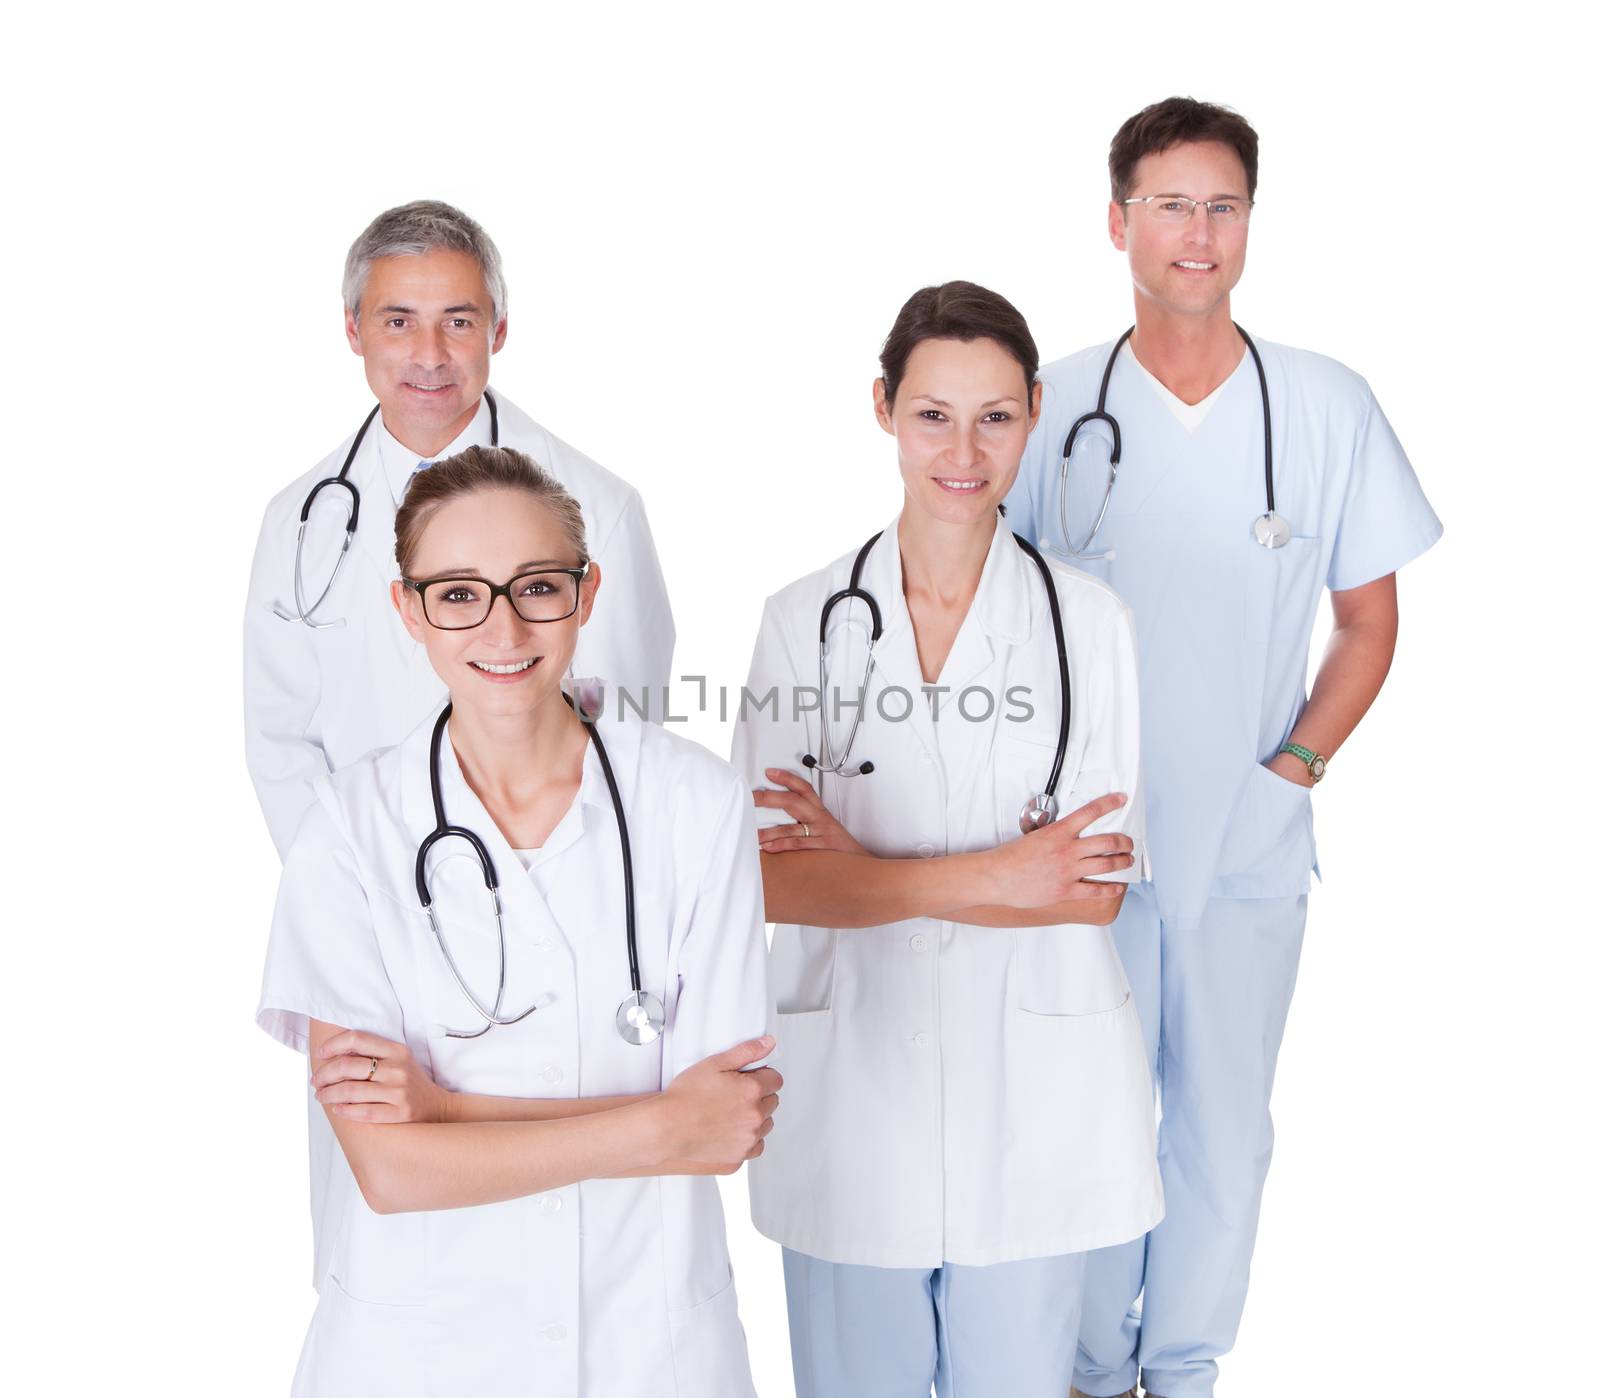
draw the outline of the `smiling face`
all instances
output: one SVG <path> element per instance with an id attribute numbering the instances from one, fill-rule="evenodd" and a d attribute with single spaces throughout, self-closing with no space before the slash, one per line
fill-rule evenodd
<path id="1" fill-rule="evenodd" d="M 557 695 L 576 648 L 580 627 L 590 616 L 599 582 L 599 566 L 591 563 L 574 614 L 560 621 L 526 622 L 504 597 L 496 597 L 484 623 L 462 631 L 443 629 L 428 622 L 418 593 L 397 580 L 392 587 L 393 600 L 410 635 L 425 647 L 431 665 L 445 684 L 456 707 L 496 718 L 527 713 Z M 457 496 L 440 505 L 423 524 L 407 569 L 410 579 L 475 578 L 498 584 L 541 568 L 566 568 L 580 565 L 576 549 L 551 510 L 526 490 L 495 487 Z M 457 599 L 430 591 L 428 609 L 439 619 Z"/>
<path id="2" fill-rule="evenodd" d="M 1113 201 L 1108 218 L 1113 245 L 1128 253 L 1130 270 L 1137 293 L 1175 315 L 1200 316 L 1227 311 L 1228 297 L 1244 271 L 1249 219 L 1220 224 L 1199 207 L 1186 221 L 1162 222 L 1150 217 L 1150 205 L 1124 206 Z M 1178 193 L 1197 200 L 1214 200 L 1230 195 L 1247 208 L 1247 176 L 1242 162 L 1233 147 L 1219 142 L 1190 142 L 1141 158 L 1135 170 L 1129 197 Z"/>
<path id="3" fill-rule="evenodd" d="M 435 455 L 455 439 L 471 420 L 488 381 L 490 356 L 505 342 L 506 320 L 494 323 L 491 299 L 476 260 L 465 252 L 435 248 L 423 254 L 379 258 L 371 264 L 358 317 L 346 312 L 346 333 L 353 351 L 362 357 L 368 383 L 381 404 L 385 426 L 404 445 L 423 456 Z"/>
<path id="4" fill-rule="evenodd" d="M 994 339 L 982 338 L 968 342 L 950 339 L 925 339 L 911 351 L 893 404 L 888 404 L 882 378 L 875 383 L 875 406 L 880 425 L 896 438 L 908 504 L 947 524 L 971 524 L 990 519 L 1014 482 L 1031 426 L 1038 416 L 1041 387 L 1036 383 L 1030 396 L 1022 364 Z"/>

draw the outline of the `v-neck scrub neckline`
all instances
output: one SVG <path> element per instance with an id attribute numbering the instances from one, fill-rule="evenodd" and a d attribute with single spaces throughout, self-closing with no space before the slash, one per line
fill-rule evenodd
<path id="1" fill-rule="evenodd" d="M 1140 360 L 1129 344 L 1128 350 L 1129 357 L 1180 425 L 1191 434 L 1199 429 L 1220 397 L 1240 374 L 1249 358 L 1248 350 L 1241 346 L 1241 357 L 1230 374 L 1199 402 L 1192 404 L 1186 402 L 1174 393 Z"/>

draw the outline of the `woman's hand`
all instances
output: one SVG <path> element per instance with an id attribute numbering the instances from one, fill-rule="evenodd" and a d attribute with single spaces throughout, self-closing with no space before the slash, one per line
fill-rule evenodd
<path id="1" fill-rule="evenodd" d="M 777 1104 L 783 1077 L 771 1067 L 740 1071 L 771 1053 L 775 1040 L 766 1035 L 707 1058 L 678 1074 L 662 1095 L 649 1104 L 659 1112 L 663 1130 L 661 1174 L 733 1174 L 743 1162 L 761 1155 Z"/>
<path id="2" fill-rule="evenodd" d="M 1126 804 L 1126 795 L 1115 793 L 1101 797 L 1039 829 L 989 851 L 991 880 L 995 897 L 984 900 L 1021 909 L 1047 907 L 1067 900 L 1114 898 L 1125 892 L 1121 884 L 1085 881 L 1126 870 L 1133 864 L 1133 839 L 1122 833 L 1083 836 L 1082 831 L 1095 821 Z"/>
<path id="3" fill-rule="evenodd" d="M 784 810 L 795 823 L 757 831 L 761 852 L 772 854 L 797 850 L 828 850 L 859 854 L 868 853 L 827 810 L 806 778 L 784 769 L 766 769 L 765 776 L 784 790 L 761 790 L 754 793 L 755 804 L 762 808 Z"/>
<path id="4" fill-rule="evenodd" d="M 342 1119 L 373 1123 L 440 1122 L 448 1120 L 452 1094 L 436 1084 L 404 1045 L 361 1031 L 342 1030 L 320 1046 L 311 1080 L 317 1100 Z"/>

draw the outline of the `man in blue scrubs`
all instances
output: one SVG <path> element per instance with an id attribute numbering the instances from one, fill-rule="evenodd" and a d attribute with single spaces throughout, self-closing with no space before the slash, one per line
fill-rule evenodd
<path id="1" fill-rule="evenodd" d="M 1128 257 L 1137 319 L 1130 338 L 1084 350 L 1045 368 L 1043 411 L 1008 506 L 1011 527 L 1044 548 L 1106 579 L 1132 607 L 1139 640 L 1151 883 L 1130 889 L 1114 934 L 1138 1002 L 1163 1107 L 1160 1153 L 1167 1217 L 1145 1240 L 1092 1255 L 1074 1391 L 1097 1398 L 1144 1392 L 1166 1398 L 1209 1396 L 1240 1322 L 1271 1145 L 1270 1090 L 1299 960 L 1314 853 L 1310 792 L 1377 695 L 1393 656 L 1398 619 L 1395 571 L 1436 542 L 1442 530 L 1366 381 L 1333 360 L 1245 335 L 1232 320 L 1229 295 L 1243 272 L 1257 172 L 1257 133 L 1231 110 L 1172 97 L 1126 121 L 1111 146 L 1110 238 Z M 1306 698 L 1309 640 L 1323 588 L 1331 590 L 1334 630 Z M 1078 426 L 1062 505 L 1062 451 L 1075 422 L 1100 406 L 1105 413 Z"/>

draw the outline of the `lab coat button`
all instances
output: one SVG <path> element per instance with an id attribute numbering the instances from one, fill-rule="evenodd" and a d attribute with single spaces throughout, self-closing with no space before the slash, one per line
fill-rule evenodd
<path id="1" fill-rule="evenodd" d="M 918 760 L 924 764 L 931 764 L 933 760 L 932 756 L 927 749 L 923 748 L 918 751 Z"/>
<path id="2" fill-rule="evenodd" d="M 562 1081 L 564 1075 L 562 1069 L 555 1065 L 548 1065 L 542 1070 L 541 1077 L 546 1084 L 556 1084 Z"/>
<path id="3" fill-rule="evenodd" d="M 560 1324 L 552 1324 L 544 1328 L 543 1334 L 545 1338 L 552 1342 L 558 1342 L 564 1339 L 567 1333 L 565 1327 Z"/>
<path id="4" fill-rule="evenodd" d="M 925 1047 L 929 1041 L 929 1037 L 926 1033 L 920 1032 L 913 1036 L 913 1042 L 919 1047 Z"/>
<path id="5" fill-rule="evenodd" d="M 547 1215 L 554 1215 L 560 1212 L 563 1207 L 563 1199 L 557 1195 L 547 1195 L 541 1201 L 541 1209 Z"/>
<path id="6" fill-rule="evenodd" d="M 923 843 L 916 846 L 916 852 L 919 857 L 926 858 L 934 857 L 935 851 L 933 844 Z"/>
<path id="7" fill-rule="evenodd" d="M 909 944 L 912 950 L 919 953 L 926 951 L 928 944 L 928 939 L 923 933 L 914 933 L 909 940 Z"/>

